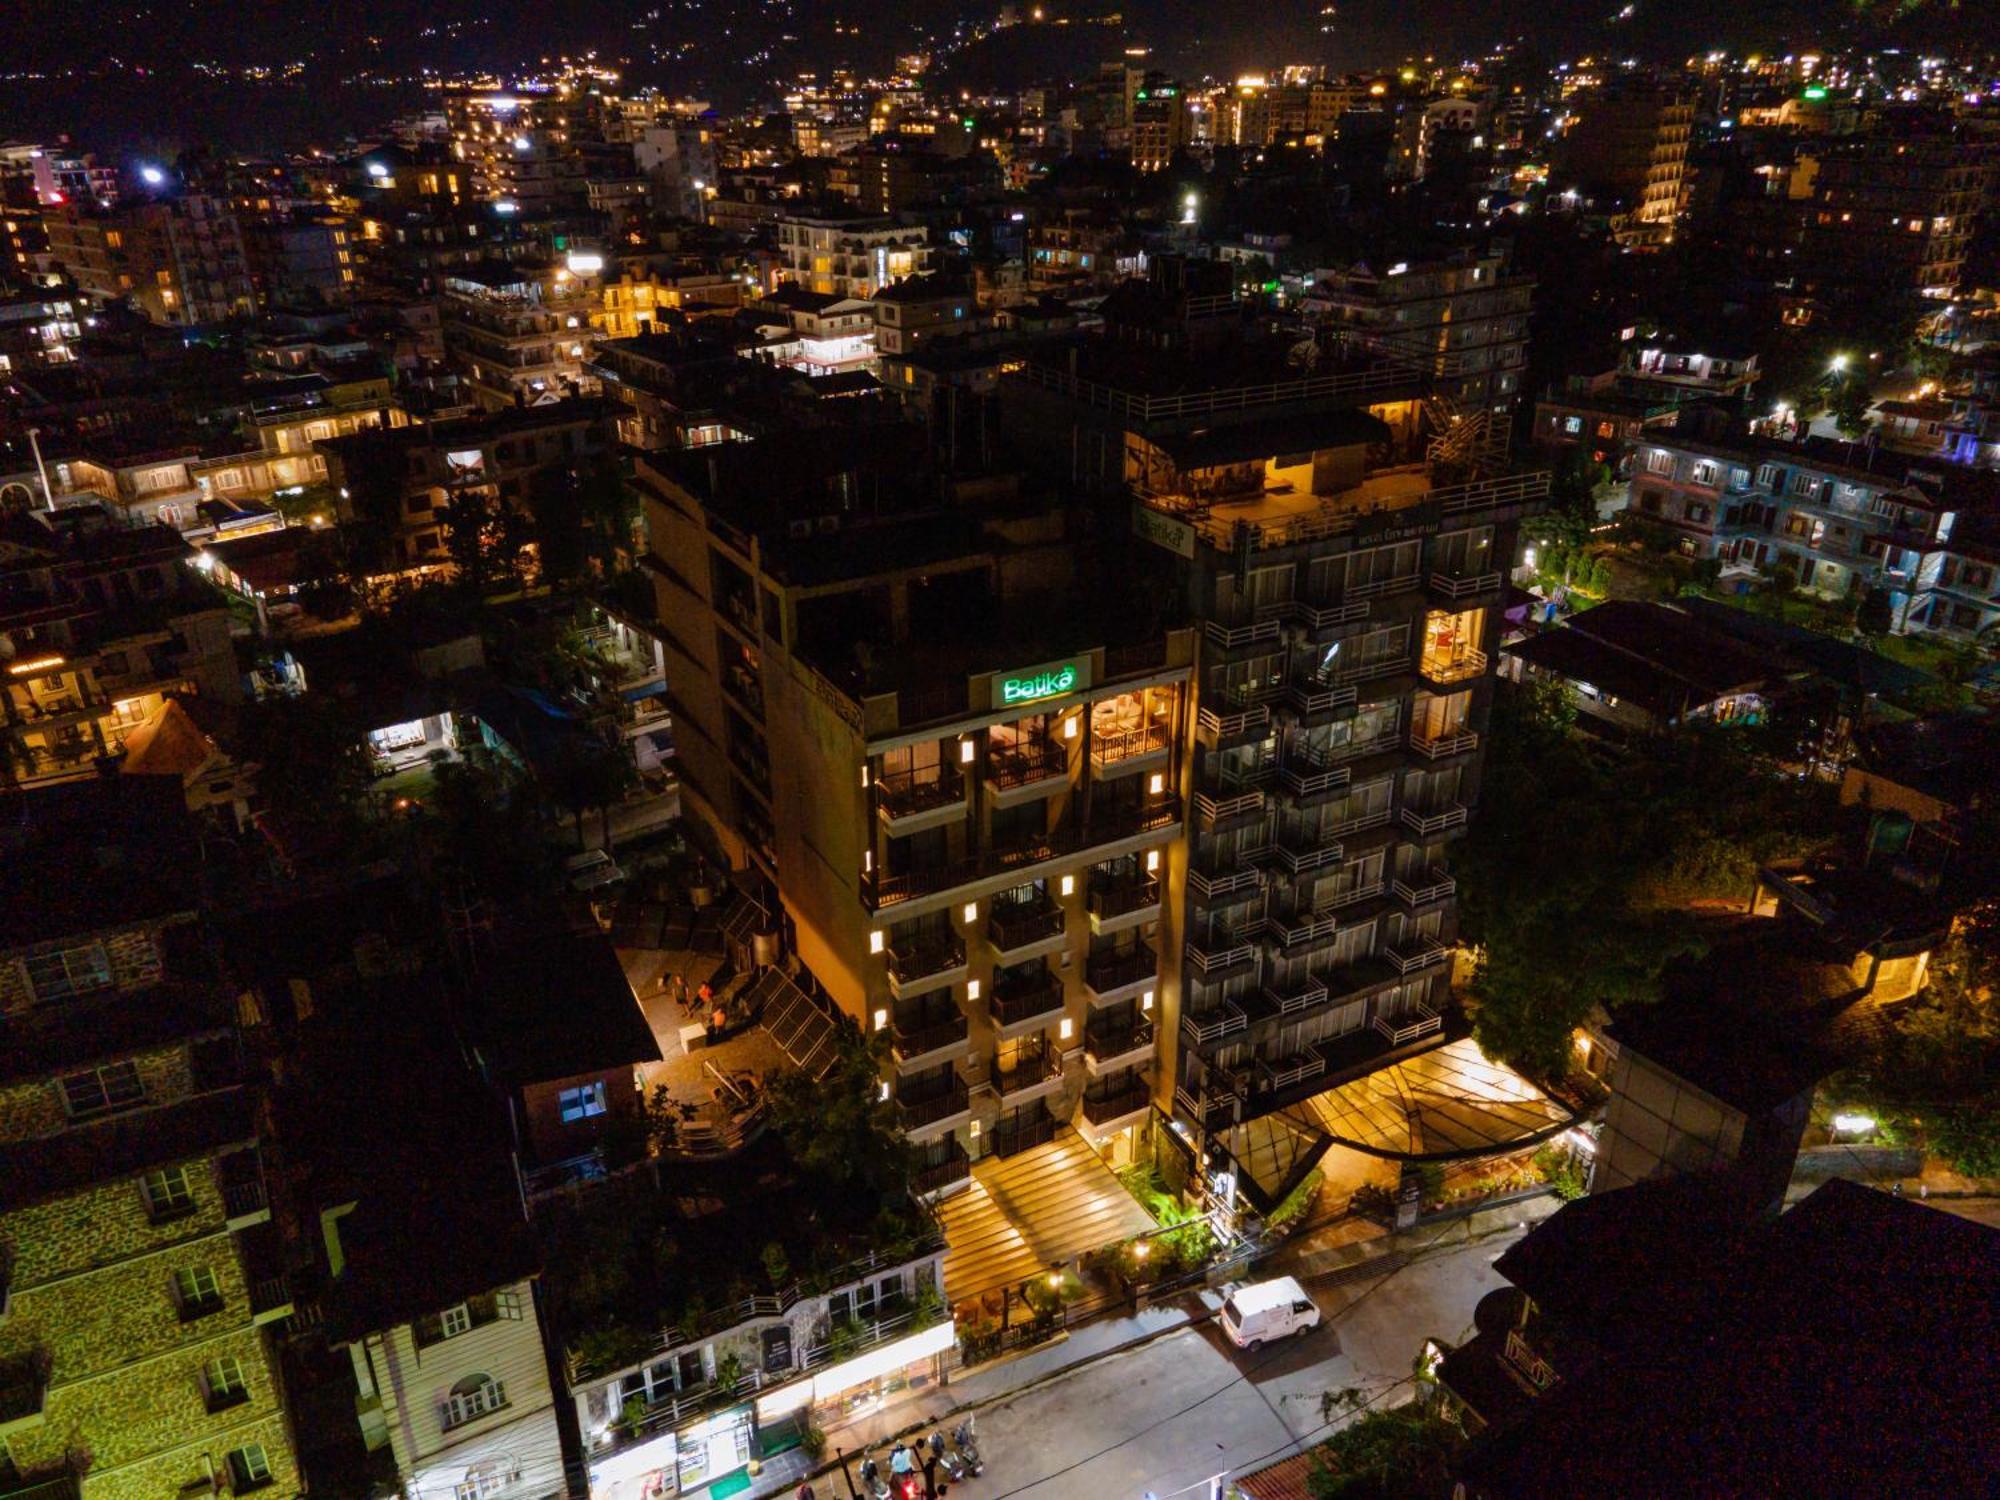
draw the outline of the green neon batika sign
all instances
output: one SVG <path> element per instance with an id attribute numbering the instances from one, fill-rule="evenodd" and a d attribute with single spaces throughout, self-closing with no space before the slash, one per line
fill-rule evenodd
<path id="1" fill-rule="evenodd" d="M 1058 668 L 1023 677 L 1004 679 L 1002 683 L 1002 704 L 1009 705 L 1034 701 L 1066 693 L 1077 685 L 1078 676 L 1075 664 L 1066 664 Z"/>

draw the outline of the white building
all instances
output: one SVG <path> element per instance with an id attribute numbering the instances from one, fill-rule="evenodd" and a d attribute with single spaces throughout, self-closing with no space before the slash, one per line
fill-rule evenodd
<path id="1" fill-rule="evenodd" d="M 932 269 L 933 254 L 923 227 L 903 225 L 888 217 L 858 218 L 784 215 L 778 222 L 778 238 L 785 279 L 818 293 L 866 300 L 882 287 Z"/>

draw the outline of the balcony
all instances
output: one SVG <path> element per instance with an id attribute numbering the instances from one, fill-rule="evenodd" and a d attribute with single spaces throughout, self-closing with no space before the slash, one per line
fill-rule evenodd
<path id="1" fill-rule="evenodd" d="M 987 780 L 994 794 L 994 804 L 1001 807 L 1010 806 L 1052 793 L 1064 783 L 1068 772 L 1067 754 L 1061 743 L 1052 739 L 1032 739 L 1006 749 L 996 747 L 988 753 Z"/>
<path id="2" fill-rule="evenodd" d="M 1012 1066 L 1004 1069 L 996 1066 L 991 1076 L 994 1088 L 1002 1097 L 1019 1102 L 1035 1091 L 1043 1091 L 1045 1086 L 1052 1087 L 1060 1080 L 1060 1062 L 1044 1042 L 1036 1047 L 1022 1049 L 1017 1055 Z"/>
<path id="3" fill-rule="evenodd" d="M 1217 612 L 1204 621 L 1204 635 L 1210 644 L 1225 653 L 1280 640 L 1282 620 L 1290 611 L 1290 601 L 1274 601 L 1266 605 L 1255 606 L 1242 602 Z"/>
<path id="4" fill-rule="evenodd" d="M 1365 597 L 1342 597 L 1338 602 L 1317 602 L 1304 598 L 1293 601 L 1291 618 L 1313 641 L 1323 641 L 1331 631 L 1339 626 L 1367 618 L 1371 606 Z"/>
<path id="5" fill-rule="evenodd" d="M 954 1078 L 952 1085 L 943 1091 L 913 1099 L 897 1096 L 895 1102 L 899 1123 L 906 1134 L 934 1134 L 962 1123 L 969 1115 L 970 1106 L 968 1089 L 961 1079 Z"/>
<path id="6" fill-rule="evenodd" d="M 904 947 L 891 947 L 886 957 L 890 992 L 899 998 L 963 981 L 967 976 L 967 961 L 964 941 L 954 936 L 917 942 Z"/>
<path id="7" fill-rule="evenodd" d="M 1092 1020 L 1085 1028 L 1084 1054 L 1087 1072 L 1095 1078 L 1138 1064 L 1152 1055 L 1156 1030 L 1150 1021 L 1105 1016 Z"/>
<path id="8" fill-rule="evenodd" d="M 938 1193 L 970 1178 L 970 1160 L 962 1145 L 954 1138 L 947 1143 L 946 1159 L 917 1168 L 912 1177 L 912 1190 L 920 1196 Z"/>
<path id="9" fill-rule="evenodd" d="M 1456 802 L 1446 804 L 1434 811 L 1407 805 L 1400 810 L 1402 824 L 1418 837 L 1432 837 L 1454 829 L 1462 828 L 1469 822 L 1469 809 Z"/>
<path id="10" fill-rule="evenodd" d="M 1293 876 L 1314 872 L 1340 863 L 1344 857 L 1341 845 L 1330 829 L 1301 828 L 1286 834 L 1271 852 L 1278 866 Z"/>
<path id="11" fill-rule="evenodd" d="M 1428 587 L 1432 595 L 1440 600 L 1459 608 L 1468 607 L 1469 603 L 1489 595 L 1497 595 L 1503 586 L 1503 575 L 1498 570 L 1478 571 L 1455 567 L 1435 571 L 1429 576 Z"/>
<path id="12" fill-rule="evenodd" d="M 918 772 L 887 773 L 877 778 L 877 806 L 879 815 L 890 832 L 899 834 L 917 831 L 964 816 L 967 802 L 966 784 L 955 767 L 943 766 Z"/>
<path id="13" fill-rule="evenodd" d="M 1288 758 L 1280 771 L 1280 785 L 1286 798 L 1295 805 L 1301 807 L 1314 805 L 1346 789 L 1351 782 L 1352 772 L 1349 766 L 1330 764 L 1330 757 L 1306 754 Z"/>
<path id="14" fill-rule="evenodd" d="M 1257 997 L 1257 1019 L 1286 1018 L 1301 1015 L 1325 1003 L 1330 995 L 1325 983 L 1317 977 L 1306 975 L 1282 987 L 1266 986 Z"/>
<path id="15" fill-rule="evenodd" d="M 1174 1092 L 1174 1103 L 1179 1112 L 1208 1129 L 1217 1129 L 1232 1123 L 1235 1113 L 1234 1100 L 1226 1094 L 1220 1096 L 1206 1095 L 1200 1096 L 1183 1085 L 1177 1085 Z"/>
<path id="16" fill-rule="evenodd" d="M 1128 1082 L 1103 1092 L 1086 1091 L 1082 1100 L 1082 1110 L 1085 1117 L 1092 1125 L 1102 1128 L 1148 1109 L 1151 1102 L 1151 1089 L 1142 1079 L 1134 1078 Z"/>
<path id="17" fill-rule="evenodd" d="M 1199 934 L 1189 937 L 1184 950 L 1187 962 L 1207 979 L 1214 979 L 1247 966 L 1255 960 L 1256 948 L 1249 935 L 1223 923 L 1214 923 L 1206 935 Z"/>
<path id="18" fill-rule="evenodd" d="M 1161 797 L 1139 805 L 1104 810 L 1087 825 L 1027 837 L 1007 846 L 990 849 L 963 859 L 894 874 L 861 874 L 861 892 L 864 903 L 877 910 L 907 901 L 941 893 L 984 880 L 1006 878 L 1009 884 L 1025 883 L 1037 876 L 1037 867 L 1102 849 L 1101 860 L 1129 851 L 1115 847 L 1154 834 L 1170 839 L 1180 823 L 1180 804 L 1171 797 Z"/>
<path id="19" fill-rule="evenodd" d="M 1004 1035 L 1015 1028 L 1039 1021 L 1060 1011 L 1064 1003 L 1063 985 L 1059 976 L 1044 967 L 1040 972 L 1023 979 L 995 983 L 990 1000 L 990 1013 L 995 1024 Z"/>
<path id="20" fill-rule="evenodd" d="M 1141 944 L 1133 949 L 1091 954 L 1085 963 L 1085 983 L 1093 1001 L 1100 1004 L 1130 995 L 1155 982 L 1158 972 L 1158 956 L 1151 947 Z"/>
<path id="21" fill-rule="evenodd" d="M 1262 931 L 1282 949 L 1292 949 L 1324 941 L 1336 934 L 1341 926 L 1341 919 L 1330 905 L 1288 911 L 1281 909 L 1267 913 L 1262 924 Z"/>
<path id="22" fill-rule="evenodd" d="M 1156 875 L 1147 874 L 1111 879 L 1093 877 L 1087 896 L 1087 906 L 1092 934 L 1103 934 L 1138 925 L 1156 916 L 1161 898 L 1160 882 Z"/>
<path id="23" fill-rule="evenodd" d="M 1345 837 L 1385 827 L 1395 821 L 1395 811 L 1387 805 L 1379 808 L 1351 813 L 1325 826 L 1327 833 Z"/>
<path id="24" fill-rule="evenodd" d="M 1249 1024 L 1249 1015 L 1234 1002 L 1226 1000 L 1203 1012 L 1186 1011 L 1181 1018 L 1181 1031 L 1184 1038 L 1194 1045 L 1210 1044 L 1247 1029 Z"/>
<path id="25" fill-rule="evenodd" d="M 1164 759 L 1169 748 L 1169 736 L 1166 724 L 1157 721 L 1141 725 L 1104 731 L 1092 729 L 1091 760 L 1098 779 L 1134 773 Z"/>
<path id="26" fill-rule="evenodd" d="M 254 1325 L 260 1326 L 289 1317 L 294 1310 L 294 1300 L 288 1278 L 284 1273 L 252 1280 L 249 1287 L 249 1302 Z"/>
<path id="27" fill-rule="evenodd" d="M 0 1361 L 0 1441 L 15 1434 L 23 1434 L 43 1426 L 51 1361 L 49 1355 L 42 1349 L 33 1349 Z"/>
<path id="28" fill-rule="evenodd" d="M 1358 702 L 1358 689 L 1352 682 L 1334 682 L 1315 676 L 1288 684 L 1285 696 L 1286 705 L 1301 725 L 1313 726 L 1331 722 L 1344 710 L 1354 708 Z"/>
<path id="29" fill-rule="evenodd" d="M 1270 711 L 1267 704 L 1260 702 L 1244 704 L 1225 699 L 1220 707 L 1203 706 L 1197 716 L 1197 740 L 1209 749 L 1222 749 L 1262 738 L 1270 722 Z"/>
<path id="30" fill-rule="evenodd" d="M 1261 817 L 1265 805 L 1263 791 L 1253 788 L 1232 792 L 1198 793 L 1194 802 L 1198 826 L 1205 832 L 1219 832 L 1243 826 Z"/>
<path id="31" fill-rule="evenodd" d="M 258 1153 L 253 1149 L 228 1153 L 217 1160 L 217 1173 L 229 1229 L 242 1230 L 270 1220 L 270 1211 Z"/>
<path id="32" fill-rule="evenodd" d="M 1004 962 L 1012 962 L 1028 956 L 1031 949 L 1044 953 L 1060 945 L 1064 935 L 1065 914 L 1062 908 L 1044 896 L 1026 903 L 995 903 L 990 910 L 987 923 L 987 940 Z"/>
<path id="33" fill-rule="evenodd" d="M 1196 863 L 1189 870 L 1187 883 L 1190 896 L 1197 904 L 1209 904 L 1232 897 L 1241 897 L 1255 892 L 1263 881 L 1263 872 L 1245 855 L 1240 855 L 1233 862 L 1207 860 Z M 1259 850 L 1259 856 L 1269 851 Z"/>
<path id="34" fill-rule="evenodd" d="M 1377 1016 L 1372 1023 L 1372 1029 L 1393 1047 L 1403 1047 L 1437 1034 L 1443 1030 L 1443 1018 L 1428 1006 L 1419 1003 L 1403 1016 L 1393 1018 Z"/>
<path id="35" fill-rule="evenodd" d="M 1430 735 L 1420 730 L 1412 730 L 1409 739 L 1409 748 L 1414 752 L 1436 761 L 1472 752 L 1478 748 L 1481 739 L 1476 732 L 1462 728 Z"/>
<path id="36" fill-rule="evenodd" d="M 1436 938 L 1423 938 L 1396 945 L 1386 946 L 1382 951 L 1381 957 L 1403 976 L 1443 963 L 1449 956 L 1451 950 Z"/>
<path id="37" fill-rule="evenodd" d="M 913 1068 L 942 1061 L 946 1055 L 962 1051 L 968 1038 L 968 1018 L 960 1011 L 945 1019 L 914 1021 L 908 1024 L 898 1020 L 891 1024 L 892 1053 L 899 1068 Z"/>
<path id="38" fill-rule="evenodd" d="M 1427 653 L 1419 658 L 1418 675 L 1425 682 L 1435 687 L 1444 688 L 1481 677 L 1487 670 L 1488 658 L 1483 651 L 1472 650 L 1449 655 Z"/>
<path id="39" fill-rule="evenodd" d="M 1418 908 L 1451 898 L 1455 893 L 1455 879 L 1440 867 L 1433 866 L 1413 873 L 1407 878 L 1400 877 L 1393 881 L 1392 890 L 1398 899 L 1411 908 Z"/>

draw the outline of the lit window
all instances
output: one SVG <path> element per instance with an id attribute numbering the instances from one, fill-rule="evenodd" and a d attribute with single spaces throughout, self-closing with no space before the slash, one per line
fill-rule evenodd
<path id="1" fill-rule="evenodd" d="M 264 1448 L 258 1444 L 249 1444 L 228 1453 L 227 1460 L 233 1490 L 238 1493 L 265 1487 L 272 1483 L 272 1475 Z"/>
<path id="2" fill-rule="evenodd" d="M 561 1119 L 566 1123 L 604 1114 L 607 1110 L 605 1084 L 601 1080 L 580 1087 L 562 1090 L 559 1096 Z"/>
<path id="3" fill-rule="evenodd" d="M 182 1320 L 189 1320 L 217 1310 L 223 1305 L 217 1279 L 212 1268 L 204 1265 L 179 1268 L 174 1274 L 174 1295 Z"/>
<path id="4" fill-rule="evenodd" d="M 187 1169 L 181 1165 L 149 1172 L 142 1181 L 142 1190 L 151 1217 L 156 1221 L 179 1216 L 192 1210 L 194 1206 L 190 1177 Z"/>
<path id="5" fill-rule="evenodd" d="M 214 1412 L 247 1402 L 249 1395 L 240 1360 L 233 1357 L 221 1357 L 207 1362 L 203 1368 L 201 1379 L 208 1410 Z"/>
<path id="6" fill-rule="evenodd" d="M 503 1409 L 507 1404 L 503 1383 L 483 1373 L 470 1376 L 456 1383 L 444 1403 L 443 1426 L 451 1428 Z"/>

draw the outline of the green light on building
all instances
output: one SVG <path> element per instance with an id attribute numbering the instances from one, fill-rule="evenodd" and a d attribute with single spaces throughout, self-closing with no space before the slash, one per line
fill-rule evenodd
<path id="1" fill-rule="evenodd" d="M 1004 706 L 1027 703 L 1067 693 L 1078 684 L 1078 673 L 1074 664 L 1065 664 L 1060 667 L 1017 678 L 1005 678 L 1001 685 L 1001 701 Z"/>

